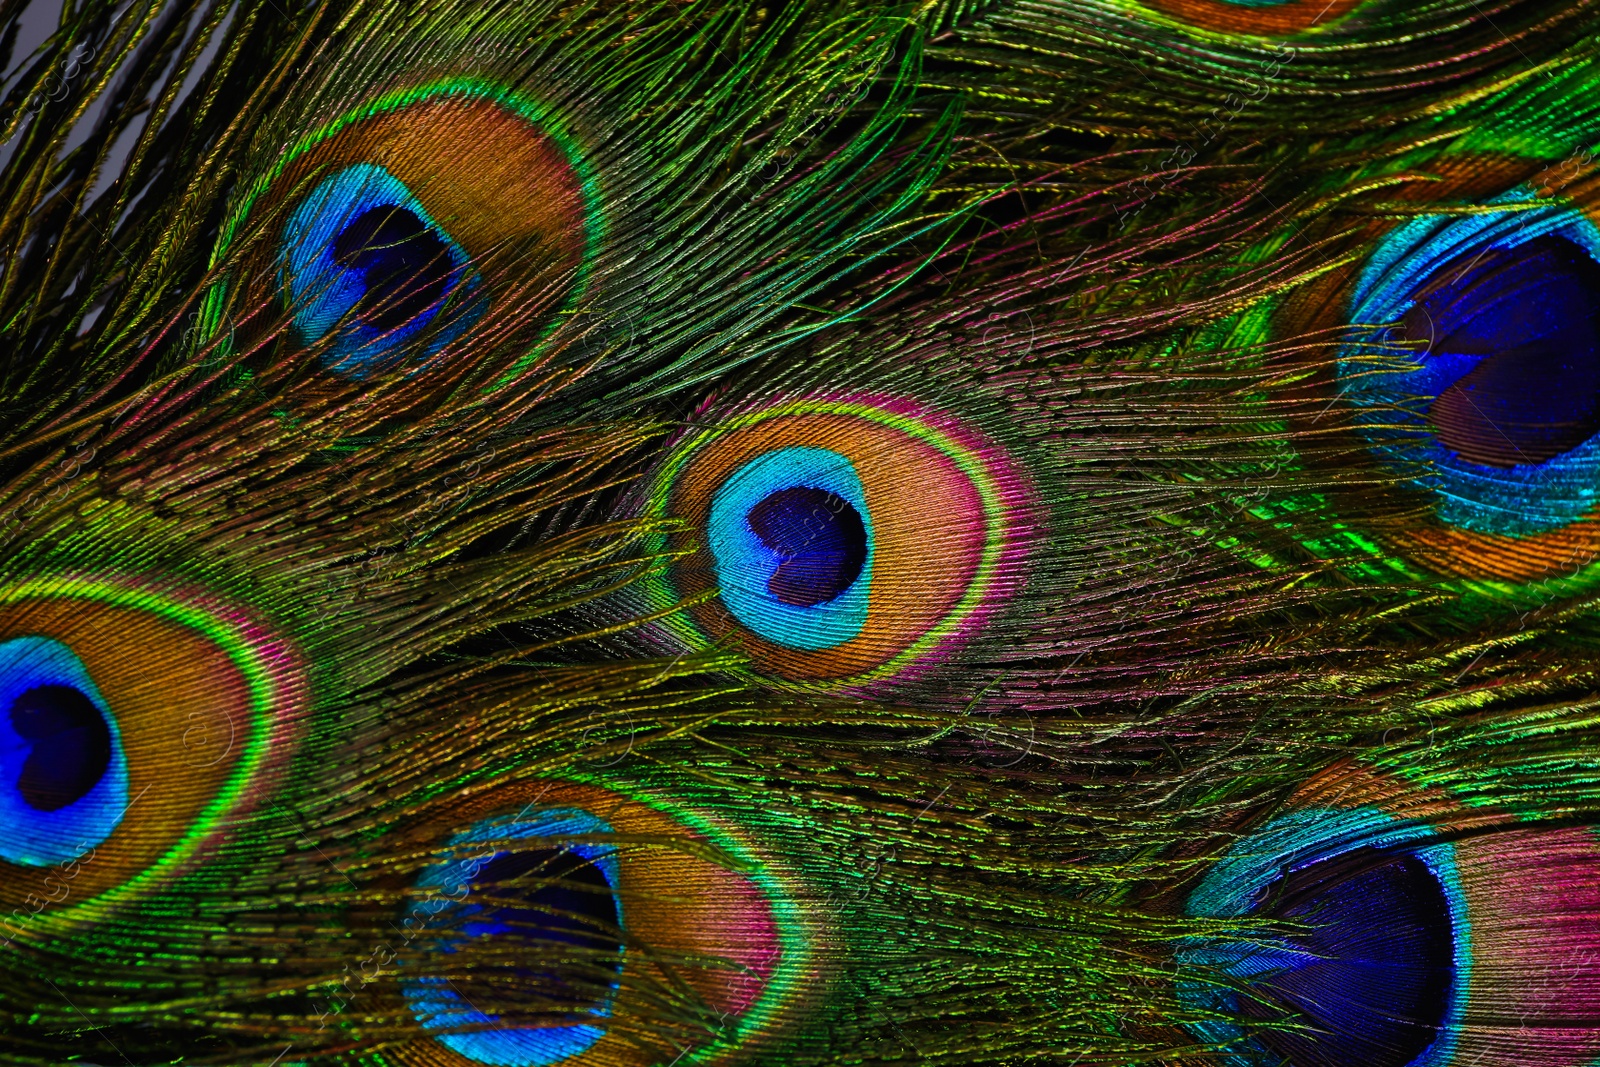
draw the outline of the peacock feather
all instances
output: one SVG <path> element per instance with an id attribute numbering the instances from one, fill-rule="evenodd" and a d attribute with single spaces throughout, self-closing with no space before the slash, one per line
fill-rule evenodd
<path id="1" fill-rule="evenodd" d="M 9 1063 L 570 1067 L 911 1062 L 1346 1067 L 1592 1067 L 1600 1062 L 1600 727 L 1595 711 L 1600 523 L 1600 6 L 1585 0 L 1027 0 L 410 4 L 25 0 L 0 5 L 0 405 L 0 1057 Z"/>

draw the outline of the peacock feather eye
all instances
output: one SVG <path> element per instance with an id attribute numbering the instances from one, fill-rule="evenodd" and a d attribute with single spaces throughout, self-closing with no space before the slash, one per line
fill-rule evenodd
<path id="1" fill-rule="evenodd" d="M 1438 792 L 1360 768 L 1339 767 L 1306 785 L 1281 814 L 1244 836 L 1217 861 L 1186 899 L 1187 915 L 1211 919 L 1248 918 L 1293 926 L 1244 939 L 1194 938 L 1179 951 L 1180 962 L 1230 979 L 1180 982 L 1180 996 L 1216 1020 L 1189 1024 L 1197 1037 L 1220 1046 L 1235 1065 L 1438 1067 L 1502 1061 L 1513 1048 L 1517 1062 L 1544 1067 L 1579 1067 L 1600 1055 L 1600 1034 L 1585 1022 L 1600 1002 L 1600 977 L 1580 961 L 1600 953 L 1600 837 L 1592 827 L 1549 829 L 1521 827 L 1504 814 L 1470 809 Z"/>
<path id="2" fill-rule="evenodd" d="M 1452 846 L 1414 847 L 1421 835 L 1374 808 L 1346 810 L 1314 808 L 1277 818 L 1230 850 L 1189 897 L 1186 910 L 1190 916 L 1213 918 L 1249 917 L 1304 925 L 1304 932 L 1246 942 L 1197 941 L 1179 952 L 1181 963 L 1214 967 L 1245 984 L 1254 998 L 1223 987 L 1194 984 L 1181 988 L 1195 1006 L 1237 1016 L 1239 1021 L 1198 1025 L 1197 1036 L 1229 1046 L 1234 1063 L 1349 1064 L 1396 1067 L 1417 1063 L 1455 1016 L 1455 918 L 1465 919 L 1459 898 L 1449 892 L 1456 879 Z M 1306 1023 L 1305 1029 L 1244 1029 L 1248 1021 L 1263 1023 L 1287 1013 Z"/>
<path id="3" fill-rule="evenodd" d="M 288 652 L 247 620 L 200 594 L 179 594 L 133 582 L 64 578 L 0 586 L 0 901 L 14 909 L 12 920 L 115 898 L 150 883 L 202 850 L 267 785 L 275 751 L 297 715 L 299 690 Z"/>
<path id="4" fill-rule="evenodd" d="M 1461 257 L 1435 272 L 1417 293 L 1400 323 L 1406 339 L 1422 344 L 1422 366 L 1411 375 L 1432 399 L 1426 415 L 1433 438 L 1446 450 L 1475 465 L 1501 468 L 1536 467 L 1579 448 L 1600 430 L 1600 268 L 1589 251 L 1564 236 L 1546 234 L 1507 248 L 1493 247 Z"/>
<path id="5" fill-rule="evenodd" d="M 866 621 L 874 540 L 869 508 L 856 467 L 842 454 L 827 448 L 789 447 L 767 452 L 741 465 L 715 490 L 707 519 L 707 539 L 723 600 L 736 619 L 760 637 L 790 648 L 817 650 L 835 647 L 859 635 Z"/>
<path id="6" fill-rule="evenodd" d="M 1431 500 L 1438 527 L 1415 534 L 1420 551 L 1460 574 L 1526 581 L 1577 555 L 1591 559 L 1600 545 L 1590 528 L 1600 480 L 1600 233 L 1581 211 L 1563 206 L 1521 208 L 1534 194 L 1520 188 L 1489 201 L 1509 210 L 1461 217 L 1423 217 L 1391 231 L 1380 241 L 1351 289 L 1350 323 L 1399 323 L 1388 339 L 1409 349 L 1400 366 L 1376 367 L 1354 346 L 1339 367 L 1341 391 L 1355 407 L 1359 426 L 1374 455 Z"/>
<path id="7" fill-rule="evenodd" d="M 299 204 L 284 228 L 281 258 L 286 299 L 299 337 L 306 346 L 326 341 L 322 360 L 333 372 L 360 377 L 401 360 L 425 330 L 428 334 L 416 348 L 416 358 L 426 359 L 460 334 L 483 310 L 474 298 L 480 288 L 464 249 L 436 224 L 406 186 L 381 167 L 358 163 L 328 178 Z"/>
<path id="8" fill-rule="evenodd" d="M 517 967 L 512 972 L 519 985 L 569 1010 L 548 1012 L 547 1025 L 519 1025 L 468 1032 L 454 1030 L 500 1022 L 472 1005 L 497 998 L 442 980 L 418 979 L 405 984 L 404 997 L 422 1028 L 442 1032 L 436 1041 L 470 1062 L 538 1067 L 571 1059 L 600 1041 L 617 989 L 614 979 L 623 963 L 623 914 L 617 894 L 621 876 L 614 846 L 573 842 L 613 834 L 610 824 L 584 810 L 551 808 L 513 817 L 484 820 L 448 839 L 451 847 L 492 845 L 465 859 L 432 867 L 415 882 L 421 898 L 408 909 L 404 922 L 424 926 L 436 924 L 444 911 L 453 910 L 452 934 L 456 940 L 532 940 L 574 949 L 566 969 Z M 593 974 L 571 974 L 576 969 L 602 974 L 597 983 Z M 518 888 L 503 888 L 508 880 Z"/>
<path id="9" fill-rule="evenodd" d="M 737 640 L 760 672 L 780 680 L 851 687 L 900 678 L 947 657 L 968 640 L 1016 584 L 1023 542 L 1024 486 L 1002 455 L 969 427 L 918 403 L 879 394 L 780 400 L 685 436 L 663 464 L 654 482 L 648 513 L 686 519 L 691 532 L 672 541 L 681 558 L 651 586 L 651 597 L 662 607 L 716 590 L 718 600 L 691 608 L 675 621 L 680 634 L 692 641 Z"/>
<path id="10" fill-rule="evenodd" d="M 781 882 L 764 871 L 755 851 L 720 822 L 672 804 L 573 782 L 551 780 L 492 791 L 457 812 L 471 823 L 442 837 L 435 847 L 449 855 L 414 879 L 398 926 L 408 944 L 435 946 L 431 956 L 401 951 L 401 997 L 425 1037 L 405 1046 L 388 1059 L 397 1064 L 522 1066 L 646 1065 L 655 1061 L 648 1045 L 676 1027 L 676 1046 L 687 1062 L 705 1062 L 714 1049 L 747 1044 L 777 1023 L 812 965 L 796 906 Z M 426 972 L 455 958 L 481 961 L 448 980 Z M 659 1016 L 664 1002 L 681 1002 L 674 1020 L 640 1032 L 638 1020 Z M 707 845 L 736 862 L 731 867 L 704 854 Z"/>
<path id="11" fill-rule="evenodd" d="M 817 1067 L 1212 1064 L 1234 1067 L 1600 1067 L 1600 419 L 1599 230 L 1600 0 L 1118 0 L 166 3 L 16 1 L 0 12 L 6 135 L 0 142 L 0 337 L 0 1063 L 445 1067 Z"/>
<path id="12" fill-rule="evenodd" d="M 6 709 L 0 724 L 0 859 L 23 866 L 44 867 L 70 860 L 103 843 L 120 824 L 128 808 L 128 767 L 116 720 L 81 660 L 63 643 L 49 638 L 23 637 L 0 642 L 0 705 Z"/>
<path id="13" fill-rule="evenodd" d="M 555 117 L 525 97 L 485 82 L 459 78 L 393 91 L 344 114 L 296 142 L 235 209 L 217 253 L 220 258 L 256 219 L 268 219 L 274 245 L 271 269 L 253 271 L 244 288 L 247 307 L 276 302 L 290 319 L 292 338 L 336 374 L 357 380 L 388 369 L 427 367 L 470 335 L 523 347 L 526 359 L 560 313 L 580 299 L 603 228 L 595 189 L 582 156 Z M 228 300 L 225 287 L 212 290 L 206 306 L 216 319 Z"/>

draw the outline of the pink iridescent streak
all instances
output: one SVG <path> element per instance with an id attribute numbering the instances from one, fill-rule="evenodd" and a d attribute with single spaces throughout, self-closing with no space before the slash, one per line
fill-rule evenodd
<path id="1" fill-rule="evenodd" d="M 300 658 L 291 645 L 237 605 L 217 598 L 208 591 L 190 586 L 169 587 L 160 582 L 134 579 L 123 583 L 125 588 L 146 592 L 164 601 L 195 610 L 223 623 L 247 649 L 267 683 L 270 721 L 261 738 L 261 751 L 236 809 L 249 806 L 269 792 L 276 783 L 300 733 L 308 702 L 308 688 Z M 243 725 L 251 732 L 257 730 L 253 720 Z M 234 737 L 232 744 L 246 743 L 246 738 Z M 84 580 L 99 582 L 104 580 L 84 575 Z M 240 666 L 248 682 L 250 675 Z"/>
<path id="2" fill-rule="evenodd" d="M 1467 839 L 1455 845 L 1457 867 L 1468 906 L 1471 954 L 1470 991 L 1454 1063 L 1517 1063 L 1529 1067 L 1577 1067 L 1594 1063 L 1600 1055 L 1600 837 L 1585 827 L 1542 831 L 1505 831 Z"/>
<path id="3" fill-rule="evenodd" d="M 740 899 L 727 901 L 734 915 L 725 928 L 729 936 L 727 956 L 749 970 L 728 975 L 728 986 L 718 1007 L 734 1016 L 742 1015 L 761 997 L 776 969 L 781 951 L 778 928 L 767 902 L 753 883 L 741 880 L 735 883 L 730 880 L 729 895 Z"/>
<path id="4" fill-rule="evenodd" d="M 809 399 L 868 406 L 916 421 L 945 435 L 983 467 L 992 483 L 997 500 L 1000 549 L 987 574 L 988 583 L 981 599 L 935 649 L 923 654 L 891 680 L 898 683 L 913 678 L 946 661 L 975 634 L 987 627 L 1022 589 L 1026 576 L 1024 564 L 1040 528 L 1035 515 L 1035 499 L 1027 479 L 1005 452 L 957 417 L 926 407 L 913 398 L 875 393 L 814 397 Z M 985 515 L 986 530 L 991 516 Z M 948 456 L 943 461 L 955 465 Z"/>

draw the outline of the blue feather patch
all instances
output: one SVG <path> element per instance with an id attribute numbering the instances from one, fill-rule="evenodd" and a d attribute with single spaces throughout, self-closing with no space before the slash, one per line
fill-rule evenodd
<path id="1" fill-rule="evenodd" d="M 872 520 L 860 478 L 845 455 L 826 449 L 790 446 L 757 457 L 734 472 L 713 496 L 707 532 L 723 601 L 738 620 L 756 634 L 787 647 L 814 650 L 840 645 L 859 634 L 867 618 L 873 554 Z"/>
<path id="2" fill-rule="evenodd" d="M 129 804 L 127 766 L 117 722 L 81 660 L 66 645 L 45 637 L 23 637 L 0 643 L 0 803 L 0 859 L 29 866 L 49 866 L 73 860 L 105 840 L 121 822 Z"/>
<path id="3" fill-rule="evenodd" d="M 1400 340 L 1416 343 L 1412 369 L 1378 371 L 1351 349 L 1340 364 L 1341 389 L 1356 406 L 1363 430 L 1377 455 L 1431 491 L 1440 521 L 1474 533 L 1523 537 L 1566 526 L 1592 512 L 1600 499 L 1600 231 L 1576 210 L 1552 206 L 1465 216 L 1420 218 L 1388 234 L 1360 274 L 1351 302 L 1350 321 L 1357 324 L 1400 323 Z M 1528 190 L 1516 190 L 1489 202 L 1517 206 L 1533 198 Z"/>
<path id="4" fill-rule="evenodd" d="M 532 818 L 488 819 L 449 839 L 452 846 L 484 844 L 475 856 L 427 869 L 415 885 L 425 895 L 409 908 L 407 929 L 443 924 L 446 914 L 453 920 L 449 933 L 441 933 L 446 953 L 467 938 L 531 938 L 575 946 L 582 951 L 616 949 L 616 971 L 621 969 L 621 947 L 604 932 L 623 925 L 621 905 L 614 893 L 621 877 L 613 845 L 541 841 L 545 839 L 608 834 L 612 829 L 603 820 L 576 808 L 544 810 Z M 403 994 L 422 1027 L 437 1033 L 436 1040 L 467 1059 L 496 1067 L 544 1067 L 580 1054 L 602 1038 L 604 1028 L 577 1021 L 585 1016 L 598 1019 L 608 1015 L 616 986 L 595 1000 L 584 1015 L 566 1014 L 548 1026 L 494 1026 L 499 1017 L 479 1010 L 453 985 L 444 979 L 420 978 L 403 982 Z M 518 971 L 519 978 L 544 995 L 584 997 L 554 973 Z M 522 897 L 528 907 L 488 906 L 472 901 L 473 892 Z M 495 889 L 497 883 L 525 875 L 550 882 L 535 886 Z M 506 841 L 529 839 L 528 850 L 509 850 Z"/>
<path id="5" fill-rule="evenodd" d="M 460 335 L 484 311 L 469 256 L 429 214 L 408 187 L 379 166 L 358 163 L 326 179 L 299 204 L 284 227 L 280 258 L 283 281 L 296 330 L 307 345 L 331 340 L 321 359 L 335 373 L 360 379 L 408 360 L 424 361 Z"/>

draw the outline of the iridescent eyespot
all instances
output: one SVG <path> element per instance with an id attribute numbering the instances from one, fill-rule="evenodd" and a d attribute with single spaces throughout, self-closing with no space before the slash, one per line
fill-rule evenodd
<path id="1" fill-rule="evenodd" d="M 603 231 L 596 184 L 574 143 L 554 115 L 520 94 L 480 80 L 454 79 L 388 93 L 338 117 L 300 140 L 250 190 L 226 224 L 216 257 L 220 260 L 264 219 L 271 265 L 247 251 L 243 281 L 223 283 L 208 294 L 205 312 L 214 325 L 228 312 L 238 322 L 254 321 L 255 309 L 277 303 L 289 317 L 293 341 L 317 351 L 323 364 L 338 375 L 360 379 L 388 369 L 425 367 L 459 349 L 476 357 L 491 349 L 525 363 L 563 310 L 581 297 Z M 469 333 L 478 343 L 462 348 Z"/>
<path id="2" fill-rule="evenodd" d="M 11 927 L 34 916 L 134 891 L 194 855 L 263 788 L 300 707 L 299 683 L 286 650 L 242 618 L 197 595 L 177 596 L 153 587 L 86 579 L 62 578 L 0 586 L 0 901 L 8 906 Z"/>
<path id="3" fill-rule="evenodd" d="M 1524 581 L 1595 555 L 1600 543 L 1590 518 L 1600 500 L 1600 231 L 1580 211 L 1560 206 L 1521 208 L 1534 194 L 1522 188 L 1488 201 L 1515 209 L 1461 217 L 1427 216 L 1395 229 L 1380 241 L 1352 288 L 1348 317 L 1352 323 L 1400 323 L 1390 342 L 1409 342 L 1413 350 L 1404 369 L 1375 369 L 1363 346 L 1352 346 L 1339 368 L 1342 393 L 1356 408 L 1357 424 L 1378 459 L 1403 476 L 1430 499 L 1438 526 L 1411 534 L 1414 554 L 1456 573 Z"/>
<path id="4" fill-rule="evenodd" d="M 623 916 L 617 893 L 622 880 L 615 846 L 582 842 L 614 833 L 608 823 L 580 808 L 531 811 L 527 816 L 484 820 L 448 839 L 448 846 L 490 845 L 468 858 L 431 867 L 415 883 L 420 898 L 406 910 L 405 924 L 428 928 L 447 916 L 452 921 L 446 954 L 468 939 L 544 942 L 548 963 L 512 968 L 512 976 L 529 1000 L 549 1000 L 551 1011 L 525 1011 L 520 1023 L 473 1031 L 467 1028 L 504 1022 L 473 1005 L 500 1001 L 493 989 L 475 991 L 470 980 L 415 979 L 403 983 L 404 998 L 423 1029 L 440 1033 L 436 1041 L 470 1061 L 493 1064 L 541 1065 L 561 1062 L 586 1051 L 605 1035 L 603 1020 L 610 1012 L 623 962 Z"/>
<path id="5" fill-rule="evenodd" d="M 1415 389 L 1432 398 L 1426 415 L 1432 433 L 1443 449 L 1474 465 L 1501 468 L 1536 467 L 1582 446 L 1600 431 L 1600 266 L 1589 251 L 1558 234 L 1544 234 L 1508 247 L 1491 247 L 1464 255 L 1435 272 L 1413 296 L 1412 306 L 1400 319 L 1405 339 L 1422 343 L 1421 367 L 1407 376 Z M 1550 521 L 1557 525 L 1571 516 L 1557 515 Z"/>
<path id="6" fill-rule="evenodd" d="M 696 643 L 734 638 L 762 674 L 796 682 L 857 686 L 906 676 L 952 655 L 1017 587 L 1027 528 L 1024 484 L 1002 454 L 964 423 L 910 401 L 880 396 L 784 400 L 684 435 L 655 476 L 646 513 L 687 519 L 689 533 L 668 540 L 679 559 L 648 588 L 659 607 L 716 591 L 719 599 L 691 608 L 671 623 L 682 637 Z"/>
<path id="7" fill-rule="evenodd" d="M 866 621 L 874 548 L 870 512 L 856 467 L 843 455 L 825 448 L 787 447 L 765 453 L 737 468 L 714 492 L 708 517 L 707 537 L 722 599 L 737 620 L 759 636 L 787 647 L 814 650 L 834 647 L 859 635 Z"/>
<path id="8" fill-rule="evenodd" d="M 6 709 L 0 723 L 0 859 L 18 865 L 44 867 L 75 859 L 106 840 L 121 822 L 129 806 L 127 761 L 116 720 L 81 660 L 64 644 L 49 638 L 26 637 L 0 642 L 0 707 Z"/>
<path id="9" fill-rule="evenodd" d="M 702 1063 L 700 1050 L 748 1044 L 780 1021 L 812 964 L 804 940 L 810 934 L 783 882 L 761 868 L 755 851 L 720 822 L 597 787 L 559 780 L 503 788 L 453 807 L 464 828 L 444 832 L 434 847 L 447 855 L 414 878 L 399 922 L 400 1002 L 425 1035 L 385 1057 L 396 1064 L 603 1067 L 654 1063 L 661 1055 Z M 729 857 L 731 867 L 705 854 L 706 845 Z M 449 980 L 429 971 L 448 966 L 455 972 Z"/>
<path id="10" fill-rule="evenodd" d="M 327 341 L 322 361 L 332 371 L 358 377 L 388 367 L 414 348 L 413 358 L 426 359 L 455 338 L 482 313 L 480 286 L 464 250 L 436 224 L 408 188 L 381 167 L 359 163 L 327 178 L 297 206 L 284 228 L 281 256 L 283 283 L 296 330 L 305 345 Z"/>
<path id="11" fill-rule="evenodd" d="M 1221 1061 L 1239 1067 L 1440 1067 L 1502 1061 L 1512 1047 L 1519 1063 L 1577 1067 L 1600 1057 L 1600 1031 L 1592 1023 L 1594 1005 L 1600 1002 L 1600 973 L 1583 963 L 1600 951 L 1600 837 L 1593 828 L 1527 829 L 1493 810 L 1471 809 L 1436 792 L 1347 766 L 1307 785 L 1284 813 L 1243 837 L 1219 859 L 1187 897 L 1186 914 L 1206 918 L 1247 917 L 1295 925 L 1279 935 L 1263 931 L 1247 938 L 1193 938 L 1179 952 L 1180 962 L 1193 969 L 1178 991 L 1191 1007 L 1216 1019 L 1189 1024 L 1196 1036 L 1222 1047 Z M 1233 986 L 1199 976 L 1201 970 L 1231 978 Z"/>

